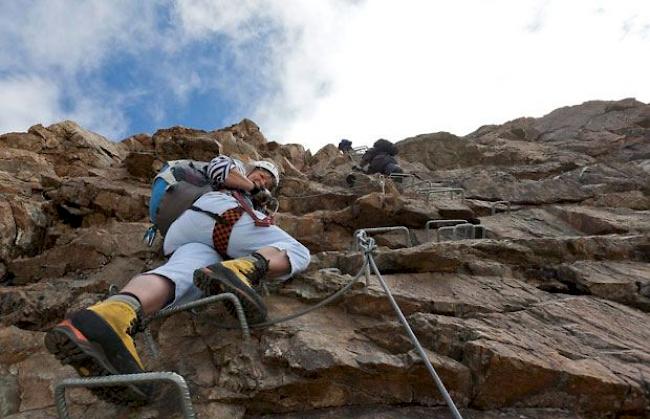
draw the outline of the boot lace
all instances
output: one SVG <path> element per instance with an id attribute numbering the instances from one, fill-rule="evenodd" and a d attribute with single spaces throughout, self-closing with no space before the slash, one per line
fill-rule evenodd
<path id="1" fill-rule="evenodd" d="M 144 323 L 141 319 L 141 316 L 139 310 L 135 318 L 131 319 L 129 325 L 126 330 L 126 333 L 132 337 L 133 337 L 139 332 L 143 331 L 144 329 Z"/>

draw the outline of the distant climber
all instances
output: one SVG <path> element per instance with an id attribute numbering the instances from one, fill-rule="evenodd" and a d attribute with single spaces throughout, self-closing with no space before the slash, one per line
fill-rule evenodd
<path id="1" fill-rule="evenodd" d="M 262 279 L 270 277 L 285 280 L 306 268 L 310 260 L 308 249 L 276 225 L 262 210 L 280 180 L 278 168 L 269 161 L 256 161 L 247 167 L 241 161 L 221 155 L 206 163 L 187 160 L 170 162 L 154 181 L 151 206 L 157 200 L 159 204 L 152 212 L 154 224 L 159 225 L 165 236 L 163 247 L 167 262 L 156 269 L 137 275 L 128 282 L 121 292 L 71 315 L 46 333 L 45 342 L 48 351 L 53 354 L 64 364 L 71 364 L 81 377 L 142 373 L 144 367 L 135 347 L 133 337 L 143 316 L 206 296 L 229 292 L 238 295 L 250 323 L 259 323 L 267 318 L 267 308 L 255 289 Z M 132 384 L 123 386 L 97 387 L 91 391 L 104 400 L 125 404 L 148 402 L 152 390 L 150 384 Z"/>
<path id="2" fill-rule="evenodd" d="M 379 173 L 387 176 L 394 173 L 403 173 L 403 169 L 398 165 L 395 157 L 398 153 L 397 147 L 391 142 L 385 139 L 378 139 L 373 145 L 362 157 L 361 161 L 358 167 L 363 170 L 366 165 L 368 166 L 366 173 L 371 174 Z"/>
<path id="3" fill-rule="evenodd" d="M 338 149 L 342 152 L 344 153 L 348 153 L 352 151 L 352 143 L 350 140 L 346 139 L 341 139 L 341 140 L 338 145 Z"/>

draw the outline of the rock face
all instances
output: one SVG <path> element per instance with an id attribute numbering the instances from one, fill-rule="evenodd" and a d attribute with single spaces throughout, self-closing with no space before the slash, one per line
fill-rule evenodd
<path id="1" fill-rule="evenodd" d="M 362 266 L 362 256 L 354 248 L 353 233 L 360 228 L 405 227 L 371 234 L 378 246 L 373 259 L 460 411 L 467 418 L 650 418 L 650 131 L 650 106 L 629 98 L 615 102 L 592 102 L 559 109 L 542 118 L 521 118 L 499 126 L 484 126 L 464 138 L 445 133 L 425 134 L 398 142 L 400 165 L 421 178 L 400 182 L 356 172 L 350 182 L 353 159 L 330 144 L 313 155 L 299 145 L 268 142 L 252 120 L 211 132 L 179 127 L 163 129 L 150 136 L 142 134 L 114 143 L 71 122 L 0 135 L 0 417 L 15 418 L 56 417 L 53 385 L 75 371 L 58 363 L 42 346 L 43 333 L 69 312 L 104 298 L 111 283 L 121 287 L 134 275 L 162 263 L 159 238 L 151 248 L 140 240 L 147 227 L 149 183 L 166 160 L 185 158 L 208 160 L 220 152 L 247 159 L 272 158 L 283 170 L 276 223 L 310 248 L 313 256 L 309 270 L 284 284 L 270 284 L 271 294 L 265 298 L 272 318 L 280 318 L 307 308 L 350 283 Z M 451 417 L 426 368 L 399 323 L 378 279 L 371 275 L 367 287 L 360 281 L 333 303 L 298 318 L 253 331 L 250 341 L 244 341 L 223 307 L 214 305 L 195 314 L 181 313 L 158 323 L 154 330 L 162 353 L 157 360 L 143 352 L 148 369 L 176 371 L 187 379 L 199 417 L 272 418 L 414 418 Z M 104 404 L 83 388 L 68 391 L 68 406 L 73 417 L 180 417 L 179 405 L 169 389 L 149 405 L 138 409 Z M 428 220 L 466 219 L 469 226 L 425 228 Z"/>

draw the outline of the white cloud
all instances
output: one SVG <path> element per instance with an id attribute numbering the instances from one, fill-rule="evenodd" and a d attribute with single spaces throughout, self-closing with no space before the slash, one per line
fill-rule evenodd
<path id="1" fill-rule="evenodd" d="M 235 104 L 230 111 L 232 118 L 251 117 L 269 138 L 286 142 L 300 142 L 313 149 L 347 136 L 357 145 L 368 144 L 382 136 L 396 141 L 411 135 L 444 130 L 463 135 L 484 124 L 499 123 L 522 116 L 540 116 L 558 107 L 595 99 L 618 99 L 631 96 L 650 101 L 650 84 L 645 80 L 650 70 L 650 4 L 645 0 L 610 1 L 606 0 L 468 0 L 461 2 L 410 0 L 401 1 L 289 0 L 187 0 L 144 2 L 91 0 L 71 6 L 66 0 L 33 1 L 25 8 L 16 2 L 6 3 L 0 16 L 0 66 L 1 130 L 8 126 L 24 129 L 31 124 L 64 117 L 77 118 L 81 124 L 111 137 L 125 134 L 129 95 L 152 96 L 144 112 L 160 123 L 167 123 L 172 116 L 164 100 L 173 100 L 182 107 L 194 93 L 223 95 Z M 160 85 L 160 91 L 135 85 L 132 92 L 112 92 L 100 81 L 91 85 L 94 91 L 88 94 L 88 77 L 116 57 L 140 60 L 142 51 L 159 51 L 160 62 L 153 63 L 149 79 Z M 214 45 L 214 55 L 191 56 L 194 46 Z"/>
<path id="2" fill-rule="evenodd" d="M 255 36 L 259 31 L 258 22 L 266 17 L 268 8 L 271 4 L 267 1 L 245 0 L 234 2 L 227 0 L 177 0 L 174 5 L 175 12 L 186 34 L 193 38 L 201 38 L 209 34 L 220 33 L 230 37 L 235 41 L 244 42 Z"/>
<path id="3" fill-rule="evenodd" d="M 416 134 L 444 130 L 463 135 L 484 124 L 499 123 L 522 116 L 540 116 L 558 107 L 595 99 L 616 99 L 633 96 L 646 101 L 650 100 L 650 85 L 645 81 L 650 70 L 649 40 L 642 31 L 650 21 L 648 2 L 600 3 L 602 11 L 598 12 L 599 3 L 547 1 L 487 2 L 478 0 L 462 2 L 368 2 L 356 13 L 343 20 L 333 13 L 324 18 L 304 21 L 305 27 L 297 46 L 280 57 L 284 61 L 281 95 L 259 104 L 257 117 L 267 135 L 287 141 L 302 142 L 314 147 L 346 137 L 359 144 L 368 144 L 380 136 L 397 140 Z M 621 37 L 625 20 L 635 36 Z M 317 95 L 321 81 L 327 80 L 327 95 Z"/>
<path id="4" fill-rule="evenodd" d="M 56 70 L 69 74 L 85 70 L 92 70 L 105 63 L 105 59 L 116 52 L 136 51 L 153 43 L 152 35 L 156 34 L 153 29 L 155 2 L 147 2 L 143 5 L 129 0 L 113 0 L 109 2 L 101 0 L 90 0 L 72 3 L 65 0 L 31 1 L 28 6 L 17 2 L 10 2 L 2 6 L 8 9 L 0 15 L 1 30 L 0 45 L 4 51 L 15 51 L 19 53 L 18 60 L 13 63 L 9 62 L 10 57 L 1 57 L 0 65 L 4 67 L 13 67 L 17 64 L 29 66 L 34 70 L 40 67 L 49 71 Z"/>
<path id="5" fill-rule="evenodd" d="M 80 92 L 75 94 L 71 101 L 74 105 L 69 109 L 63 109 L 61 89 L 51 80 L 34 76 L 23 76 L 0 80 L 0 91 L 2 95 L 0 102 L 0 133 L 25 131 L 31 126 L 37 123 L 47 125 L 68 119 L 76 121 L 83 126 L 94 130 L 109 138 L 120 139 L 126 125 L 125 117 L 121 109 L 124 99 L 119 97 L 113 98 L 111 102 L 100 102 L 86 97 Z"/>
<path id="6" fill-rule="evenodd" d="M 22 131 L 35 124 L 34 115 L 39 115 L 41 121 L 45 124 L 54 122 L 59 116 L 61 112 L 58 106 L 59 92 L 57 86 L 47 80 L 36 77 L 19 77 L 0 80 L 0 91 L 2 95 L 0 102 L 0 133 Z"/>
<path id="7" fill-rule="evenodd" d="M 23 131 L 35 123 L 49 124 L 64 119 L 72 119 L 86 127 L 115 138 L 125 134 L 127 127 L 122 93 L 106 91 L 107 87 L 93 80 L 91 73 L 106 64 L 108 60 L 117 54 L 128 52 L 133 53 L 150 47 L 157 42 L 154 15 L 156 2 L 141 3 L 124 0 L 108 2 L 101 0 L 90 0 L 78 3 L 61 0 L 30 2 L 28 7 L 18 2 L 6 2 L 0 15 L 0 86 L 4 87 L 0 92 L 3 114 L 0 118 L 0 132 L 9 129 Z"/>
<path id="8" fill-rule="evenodd" d="M 268 46 L 272 51 L 263 76 L 272 81 L 273 90 L 259 99 L 253 117 L 269 137 L 287 142 L 300 142 L 315 149 L 346 136 L 358 144 L 368 144 L 380 136 L 398 140 L 416 134 L 444 130 L 463 135 L 484 124 L 499 123 L 522 116 L 540 116 L 558 107 L 595 99 L 616 99 L 633 96 L 646 101 L 650 100 L 650 85 L 645 81 L 650 69 L 649 41 L 650 5 L 644 0 L 631 0 L 626 2 L 545 0 L 438 2 L 415 1 L 371 1 L 363 3 L 336 1 L 268 1 L 236 5 L 204 0 L 178 3 L 179 10 L 187 9 L 184 22 L 195 34 L 211 28 L 232 38 L 244 40 L 254 38 L 256 23 L 270 21 L 281 29 Z"/>

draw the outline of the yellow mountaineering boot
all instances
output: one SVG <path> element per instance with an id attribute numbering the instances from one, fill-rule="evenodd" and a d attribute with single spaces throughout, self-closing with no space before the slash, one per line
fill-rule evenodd
<path id="1" fill-rule="evenodd" d="M 267 309 L 261 298 L 252 287 L 257 286 L 268 270 L 268 261 L 260 254 L 255 252 L 249 256 L 239 258 L 218 263 L 196 270 L 193 276 L 194 284 L 206 295 L 214 295 L 222 293 L 234 293 L 242 303 L 247 320 L 252 324 L 263 322 L 267 319 Z M 225 305 L 233 315 L 235 309 L 230 302 L 226 301 Z"/>
<path id="2" fill-rule="evenodd" d="M 84 377 L 142 373 L 144 368 L 136 349 L 132 336 L 138 319 L 139 301 L 130 295 L 118 294 L 88 308 L 75 313 L 47 332 L 44 342 L 48 351 L 56 356 L 64 365 L 68 364 L 74 367 L 80 376 Z M 121 386 L 94 387 L 90 389 L 98 398 L 113 403 L 135 405 L 146 403 L 151 396 L 152 386 L 144 384 Z"/>

